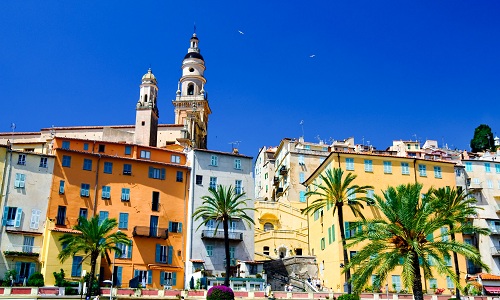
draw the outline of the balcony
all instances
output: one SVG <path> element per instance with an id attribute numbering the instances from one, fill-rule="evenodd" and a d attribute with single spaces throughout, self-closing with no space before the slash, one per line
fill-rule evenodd
<path id="1" fill-rule="evenodd" d="M 500 226 L 496 225 L 495 226 L 491 225 L 490 224 L 489 228 L 491 232 L 491 235 L 500 235 Z"/>
<path id="2" fill-rule="evenodd" d="M 4 250 L 4 255 L 7 257 L 38 257 L 40 252 L 40 246 L 22 245 L 18 245 L 12 244 L 8 246 L 7 246 L 5 252 Z"/>
<path id="3" fill-rule="evenodd" d="M 216 230 L 218 231 L 212 230 L 203 230 L 202 233 L 202 239 L 224 239 L 224 234 L 223 230 Z M 229 240 L 240 241 L 244 240 L 243 239 L 243 233 L 241 232 L 230 232 L 232 231 L 228 232 L 228 236 Z"/>
<path id="4" fill-rule="evenodd" d="M 494 256 L 500 256 L 500 247 L 491 247 L 491 255 Z"/>
<path id="5" fill-rule="evenodd" d="M 163 239 L 168 239 L 168 228 L 151 227 L 143 226 L 135 226 L 133 232 L 133 236 L 144 237 L 156 238 Z"/>
<path id="6" fill-rule="evenodd" d="M 274 177 L 273 180 L 273 184 L 274 186 L 278 186 L 279 184 L 279 177 Z"/>
<path id="7" fill-rule="evenodd" d="M 278 189 L 277 187 L 276 193 L 277 197 L 283 196 L 282 195 L 284 191 L 285 190 L 281 187 L 279 187 Z"/>
<path id="8" fill-rule="evenodd" d="M 287 170 L 286 166 L 281 166 L 281 168 L 279 170 L 280 175 L 285 175 L 287 174 Z"/>

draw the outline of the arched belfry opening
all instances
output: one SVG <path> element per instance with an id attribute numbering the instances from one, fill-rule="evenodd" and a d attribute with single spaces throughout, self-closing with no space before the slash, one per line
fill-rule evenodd
<path id="1" fill-rule="evenodd" d="M 194 84 L 190 83 L 188 86 L 187 93 L 189 95 L 194 95 Z"/>

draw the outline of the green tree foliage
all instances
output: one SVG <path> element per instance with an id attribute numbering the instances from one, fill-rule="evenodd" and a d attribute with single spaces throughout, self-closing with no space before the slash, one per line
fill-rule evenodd
<path id="1" fill-rule="evenodd" d="M 326 210 L 330 207 L 333 208 L 332 213 L 333 217 L 337 213 L 339 226 L 343 248 L 343 255 L 344 265 L 347 266 L 349 261 L 345 239 L 345 234 L 343 210 L 345 205 L 351 210 L 354 216 L 363 218 L 362 209 L 364 208 L 362 203 L 370 202 L 373 200 L 366 197 L 367 190 L 374 188 L 370 186 L 359 186 L 352 183 L 358 177 L 349 172 L 344 178 L 344 172 L 339 168 L 328 169 L 323 173 L 319 175 L 320 182 L 311 184 L 308 188 L 308 192 L 305 195 L 314 199 L 306 208 L 302 210 L 302 214 L 313 214 L 318 211 Z M 346 282 L 350 282 L 350 269 L 346 268 L 345 276 Z M 351 293 L 351 288 L 348 284 L 348 293 Z"/>
<path id="2" fill-rule="evenodd" d="M 249 225 L 255 224 L 253 220 L 248 214 L 249 211 L 254 211 L 255 209 L 247 206 L 247 202 L 251 200 L 243 197 L 247 194 L 243 193 L 236 194 L 233 186 L 225 187 L 219 184 L 216 189 L 212 188 L 209 188 L 210 195 L 204 196 L 201 198 L 203 201 L 202 205 L 197 208 L 192 216 L 197 220 L 202 219 L 202 223 L 197 227 L 199 228 L 212 220 L 216 222 L 215 232 L 217 232 L 220 222 L 223 226 L 225 251 L 226 265 L 226 269 L 224 283 L 225 286 L 229 286 L 230 266 L 229 231 L 229 221 L 234 218 L 238 218 L 243 220 Z"/>
<path id="3" fill-rule="evenodd" d="M 474 136 L 470 143 L 471 151 L 474 152 L 481 152 L 487 150 L 495 150 L 493 133 L 491 129 L 488 125 L 482 124 L 476 128 L 474 132 Z"/>
<path id="4" fill-rule="evenodd" d="M 381 282 L 385 282 L 387 275 L 397 267 L 402 267 L 403 286 L 412 289 L 415 300 L 423 300 L 422 282 L 423 274 L 433 277 L 433 269 L 442 275 L 449 276 L 459 287 L 459 282 L 452 268 L 447 265 L 447 258 L 450 257 L 450 253 L 455 252 L 487 270 L 489 269 L 481 260 L 478 250 L 471 245 L 461 242 L 448 240 L 451 233 L 455 234 L 470 230 L 472 226 L 457 226 L 445 231 L 440 230 L 444 227 L 448 228 L 450 223 L 454 222 L 456 216 L 448 214 L 436 214 L 436 210 L 439 205 L 435 197 L 430 196 L 431 192 L 421 197 L 422 184 L 417 183 L 390 187 L 383 193 L 383 198 L 376 195 L 375 207 L 381 212 L 382 217 L 373 219 L 360 221 L 361 231 L 349 239 L 347 246 L 363 245 L 362 249 L 350 260 L 349 267 L 356 270 L 352 278 L 352 282 L 356 291 L 361 290 L 373 274 L 377 274 Z M 430 268 L 432 264 L 434 268 Z"/>
<path id="5" fill-rule="evenodd" d="M 39 287 L 43 287 L 44 285 L 44 278 L 42 274 L 38 272 L 34 272 L 29 278 L 27 284 L 28 286 Z"/>
<path id="6" fill-rule="evenodd" d="M 99 221 L 99 216 L 95 216 L 89 220 L 80 216 L 78 224 L 72 228 L 81 234 L 66 233 L 58 239 L 63 244 L 67 244 L 66 248 L 61 251 L 58 256 L 59 260 L 63 262 L 67 259 L 77 254 L 82 253 L 86 255 L 83 258 L 82 263 L 85 259 L 90 258 L 91 269 L 89 274 L 89 278 L 87 282 L 87 298 L 92 295 L 93 285 L 89 283 L 95 279 L 95 271 L 98 258 L 103 254 L 110 265 L 109 251 L 113 250 L 119 255 L 121 255 L 121 249 L 116 245 L 119 243 L 130 245 L 130 241 L 123 232 L 109 233 L 117 227 L 117 223 L 116 219 L 106 219 Z"/>

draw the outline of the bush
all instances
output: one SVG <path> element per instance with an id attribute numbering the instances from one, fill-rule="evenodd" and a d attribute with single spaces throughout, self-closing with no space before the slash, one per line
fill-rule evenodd
<path id="1" fill-rule="evenodd" d="M 208 290 L 207 295 L 207 300 L 234 300 L 234 294 L 231 288 L 224 286 L 214 286 Z"/>
<path id="2" fill-rule="evenodd" d="M 355 294 L 344 294 L 340 296 L 336 299 L 339 300 L 360 300 L 360 296 Z"/>
<path id="3" fill-rule="evenodd" d="M 42 274 L 38 272 L 34 272 L 29 278 L 27 284 L 29 286 L 39 287 L 43 287 L 44 285 L 44 278 Z"/>
<path id="4" fill-rule="evenodd" d="M 66 283 L 65 277 L 65 273 L 63 269 L 61 267 L 61 272 L 57 273 L 58 272 L 53 272 L 53 273 L 55 280 L 55 286 L 60 287 L 64 287 L 66 286 L 65 281 Z"/>

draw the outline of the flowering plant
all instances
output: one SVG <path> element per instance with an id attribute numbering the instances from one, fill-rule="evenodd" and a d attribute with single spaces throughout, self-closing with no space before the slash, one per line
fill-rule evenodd
<path id="1" fill-rule="evenodd" d="M 214 286 L 208 290 L 207 295 L 207 300 L 234 300 L 234 293 L 231 288 L 221 285 L 219 286 Z"/>
<path id="2" fill-rule="evenodd" d="M 445 289 L 443 288 L 438 288 L 437 290 L 436 288 L 435 294 L 440 295 L 444 292 Z"/>

